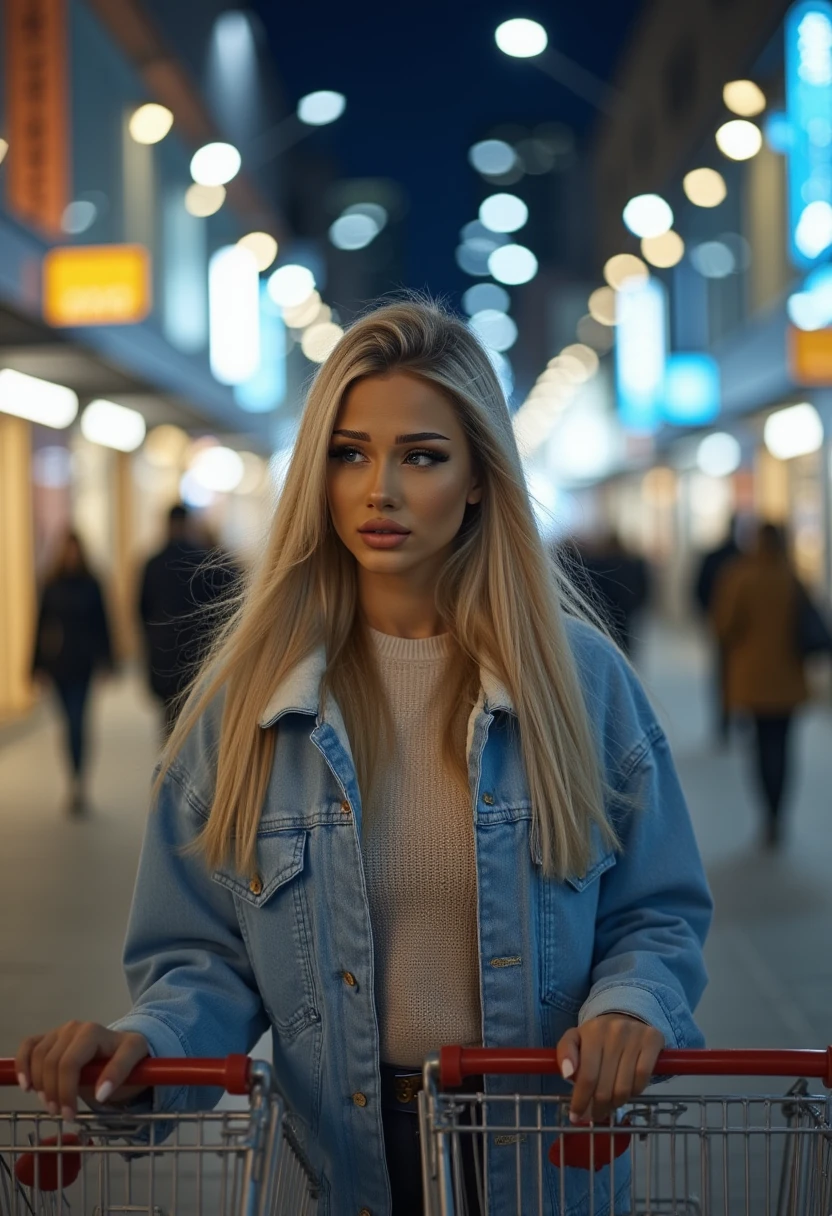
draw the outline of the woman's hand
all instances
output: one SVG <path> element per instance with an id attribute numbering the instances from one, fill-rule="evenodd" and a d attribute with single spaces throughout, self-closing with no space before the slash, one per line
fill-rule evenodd
<path id="1" fill-rule="evenodd" d="M 137 1064 L 149 1054 L 148 1042 L 141 1034 L 116 1032 L 98 1024 L 71 1021 L 46 1034 L 28 1037 L 21 1043 L 16 1056 L 16 1071 L 21 1090 L 34 1089 L 49 1112 L 56 1117 L 59 1110 L 63 1119 L 70 1120 L 76 1117 L 80 1072 L 84 1065 L 98 1058 L 109 1058 L 95 1088 L 95 1099 L 102 1103 L 107 1101 L 124 1102 L 143 1091 L 143 1086 L 123 1086 L 123 1082 Z"/>
<path id="2" fill-rule="evenodd" d="M 649 1082 L 658 1056 L 664 1046 L 664 1037 L 661 1032 L 639 1020 L 624 1014 L 610 1013 L 592 1019 L 566 1032 L 558 1043 L 557 1054 L 563 1077 L 570 1081 L 574 1076 L 574 1086 L 570 1108 L 570 1121 L 606 1120 L 614 1110 L 642 1092 Z"/>

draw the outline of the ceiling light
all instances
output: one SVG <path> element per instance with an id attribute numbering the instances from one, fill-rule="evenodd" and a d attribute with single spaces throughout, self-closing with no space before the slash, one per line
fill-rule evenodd
<path id="1" fill-rule="evenodd" d="M 237 245 L 249 250 L 253 255 L 257 264 L 258 271 L 263 272 L 271 266 L 277 256 L 278 248 L 278 241 L 268 233 L 259 231 L 249 233 L 238 240 Z"/>
<path id="2" fill-rule="evenodd" d="M 524 226 L 528 219 L 529 212 L 526 203 L 516 196 L 508 193 L 499 193 L 486 198 L 481 205 L 479 211 L 479 217 L 481 222 L 488 230 L 501 233 L 509 233 L 517 230 Z"/>
<path id="3" fill-rule="evenodd" d="M 685 245 L 683 239 L 673 229 L 657 237 L 644 238 L 641 242 L 641 249 L 646 261 L 659 268 L 669 268 L 676 265 L 684 257 Z"/>
<path id="4" fill-rule="evenodd" d="M 485 176 L 499 176 L 510 171 L 514 167 L 517 160 L 516 154 L 512 146 L 503 140 L 489 139 L 477 143 L 470 148 L 468 155 L 469 163 L 480 173 Z"/>
<path id="5" fill-rule="evenodd" d="M 673 213 L 668 203 L 657 194 L 644 194 L 632 198 L 625 207 L 623 213 L 623 220 L 627 228 L 638 237 L 649 237 L 658 236 L 669 230 L 673 223 Z"/>
<path id="6" fill-rule="evenodd" d="M 649 271 L 643 260 L 634 255 L 623 253 L 614 256 L 608 259 L 603 268 L 603 276 L 610 287 L 617 291 L 628 278 L 636 278 L 643 279 L 649 277 Z"/>
<path id="7" fill-rule="evenodd" d="M 591 317 L 596 321 L 605 326 L 612 326 L 616 324 L 615 291 L 609 286 L 597 288 L 590 296 L 588 303 L 588 310 Z"/>
<path id="8" fill-rule="evenodd" d="M 144 418 L 139 412 L 106 400 L 94 400 L 88 404 L 81 416 L 80 425 L 82 434 L 88 441 L 124 452 L 132 452 L 142 444 L 146 434 L 146 426 Z"/>
<path id="9" fill-rule="evenodd" d="M 281 307 L 291 307 L 303 303 L 315 289 L 315 280 L 313 274 L 307 267 L 296 264 L 288 264 L 277 269 L 268 279 L 268 291 L 272 300 Z"/>
<path id="10" fill-rule="evenodd" d="M 225 185 L 237 175 L 241 166 L 241 157 L 239 152 L 233 145 L 223 142 L 215 142 L 204 145 L 196 152 L 191 160 L 190 169 L 193 181 L 202 186 L 216 186 Z"/>
<path id="11" fill-rule="evenodd" d="M 142 454 L 147 462 L 159 468 L 176 468 L 181 464 L 189 443 L 188 435 L 180 428 L 169 424 L 160 424 L 152 429 L 147 436 Z"/>
<path id="12" fill-rule="evenodd" d="M 766 108 L 766 96 L 757 84 L 749 80 L 736 80 L 727 83 L 723 88 L 723 100 L 726 108 L 739 115 L 746 118 L 760 114 Z"/>
<path id="13" fill-rule="evenodd" d="M 309 296 L 298 305 L 282 307 L 282 316 L 285 324 L 294 329 L 303 329 L 317 320 L 322 306 L 321 296 L 317 290 L 313 290 Z"/>
<path id="14" fill-rule="evenodd" d="M 366 213 L 354 213 L 342 215 L 334 221 L 329 230 L 329 239 L 336 248 L 343 250 L 358 250 L 367 247 L 379 232 L 380 228 L 376 220 Z"/>
<path id="15" fill-rule="evenodd" d="M 226 197 L 226 191 L 224 186 L 208 186 L 193 184 L 186 190 L 184 204 L 187 211 L 195 217 L 204 218 L 214 214 L 222 207 Z"/>
<path id="16" fill-rule="evenodd" d="M 193 481 L 207 491 L 218 493 L 227 493 L 236 490 L 243 478 L 245 470 L 243 461 L 239 453 L 227 447 L 217 445 L 202 450 L 195 457 L 188 471 Z"/>
<path id="17" fill-rule="evenodd" d="M 309 94 L 301 98 L 297 107 L 297 117 L 303 122 L 308 125 L 318 126 L 327 125 L 337 120 L 344 112 L 346 105 L 346 99 L 343 94 L 329 90 L 321 90 Z"/>
<path id="18" fill-rule="evenodd" d="M 537 56 L 547 48 L 548 37 L 544 27 L 535 21 L 524 18 L 514 18 L 502 23 L 495 32 L 495 40 L 500 50 L 512 57 L 525 58 Z"/>
<path id="19" fill-rule="evenodd" d="M 820 416 L 814 406 L 808 403 L 801 403 L 775 412 L 767 418 L 764 427 L 764 442 L 771 455 L 780 460 L 786 460 L 816 452 L 823 444 L 823 426 Z"/>
<path id="20" fill-rule="evenodd" d="M 323 363 L 327 358 L 340 340 L 344 333 L 343 327 L 329 321 L 310 326 L 305 330 L 301 343 L 301 348 L 305 356 L 311 361 L 317 363 Z"/>
<path id="21" fill-rule="evenodd" d="M 724 177 L 716 170 L 709 168 L 698 168 L 687 173 L 683 179 L 683 189 L 689 200 L 697 206 L 709 208 L 719 205 L 727 195 L 727 188 Z"/>
<path id="22" fill-rule="evenodd" d="M 696 459 L 699 470 L 705 475 L 716 478 L 729 476 L 739 468 L 741 461 L 741 446 L 733 435 L 723 432 L 716 432 L 704 438 L 698 446 Z"/>
<path id="23" fill-rule="evenodd" d="M 492 276 L 499 282 L 511 285 L 518 285 L 529 281 L 536 275 L 538 268 L 537 259 L 531 250 L 519 244 L 509 244 L 494 250 L 488 259 L 488 268 Z"/>
<path id="24" fill-rule="evenodd" d="M 172 128 L 174 117 L 172 111 L 163 105 L 153 103 L 149 103 L 138 107 L 130 117 L 128 128 L 130 134 L 135 142 L 145 145 L 153 145 L 163 140 Z"/>
<path id="25" fill-rule="evenodd" d="M 735 119 L 727 122 L 718 129 L 715 137 L 717 145 L 722 153 L 730 159 L 740 161 L 750 159 L 758 153 L 762 145 L 762 133 L 759 127 L 753 123 L 743 119 Z"/>
<path id="26" fill-rule="evenodd" d="M 59 429 L 69 426 L 76 417 L 78 410 L 78 395 L 69 388 L 25 374 L 9 368 L 0 370 L 0 412 L 20 417 L 36 423 Z"/>

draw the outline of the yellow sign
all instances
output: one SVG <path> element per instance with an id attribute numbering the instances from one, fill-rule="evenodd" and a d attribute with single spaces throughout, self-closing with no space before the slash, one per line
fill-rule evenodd
<path id="1" fill-rule="evenodd" d="M 804 331 L 789 325 L 787 336 L 788 363 L 791 377 L 799 385 L 832 385 L 832 328 L 824 328 L 813 331 Z"/>
<path id="2" fill-rule="evenodd" d="M 150 256 L 147 249 L 139 245 L 103 245 L 99 246 L 71 246 L 54 248 L 45 255 L 43 266 L 43 317 L 50 326 L 88 326 L 133 324 L 142 321 L 149 313 L 151 306 Z"/>

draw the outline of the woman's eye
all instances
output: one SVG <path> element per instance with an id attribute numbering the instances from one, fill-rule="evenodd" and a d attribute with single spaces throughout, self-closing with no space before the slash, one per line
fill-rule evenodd
<path id="1" fill-rule="evenodd" d="M 338 446 L 331 449 L 328 454 L 330 458 L 349 464 L 358 462 L 348 459 L 348 457 L 361 454 L 357 449 L 343 446 Z"/>
<path id="2" fill-rule="evenodd" d="M 406 461 L 410 461 L 411 457 L 424 458 L 428 461 L 414 467 L 429 467 L 434 464 L 444 462 L 449 458 L 446 455 L 427 450 L 415 450 L 407 453 Z"/>
<path id="3" fill-rule="evenodd" d="M 445 462 L 448 458 L 447 454 L 424 450 L 412 450 L 404 457 L 404 462 L 412 467 L 421 468 L 428 468 L 435 464 Z M 336 446 L 329 450 L 328 454 L 330 458 L 346 464 L 358 464 L 360 460 L 352 458 L 362 456 L 361 452 L 354 447 Z"/>

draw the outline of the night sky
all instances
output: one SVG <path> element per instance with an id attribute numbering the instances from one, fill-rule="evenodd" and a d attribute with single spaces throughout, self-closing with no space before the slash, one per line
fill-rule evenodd
<path id="1" fill-rule="evenodd" d="M 585 140 L 591 131 L 598 112 L 527 61 L 508 58 L 495 46 L 494 31 L 501 21 L 522 15 L 540 21 L 548 31 L 550 44 L 603 78 L 609 79 L 641 5 L 640 0 L 624 0 L 562 4 L 525 0 L 520 8 L 497 0 L 469 3 L 429 0 L 403 7 L 379 0 L 359 0 L 353 6 L 331 0 L 307 0 L 278 6 L 259 0 L 256 6 L 263 22 L 289 107 L 307 92 L 330 87 L 347 95 L 347 111 L 332 128 L 316 131 L 308 141 L 333 154 L 344 177 L 390 176 L 403 186 L 411 204 L 407 222 L 406 286 L 456 294 L 474 281 L 458 270 L 453 255 L 461 225 L 474 218 L 482 195 L 481 180 L 467 161 L 468 148 L 498 123 L 566 122 Z"/>

